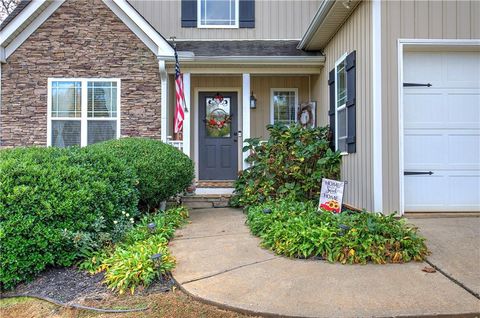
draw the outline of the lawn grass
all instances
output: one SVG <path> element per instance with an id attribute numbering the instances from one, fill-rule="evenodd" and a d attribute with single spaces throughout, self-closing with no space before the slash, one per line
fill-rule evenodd
<path id="1" fill-rule="evenodd" d="M 130 318 L 178 317 L 187 318 L 238 318 L 247 316 L 234 312 L 222 310 L 216 307 L 198 302 L 194 300 L 179 290 L 171 291 L 173 292 L 153 294 L 145 296 L 137 295 L 111 296 L 108 298 L 100 301 L 88 300 L 81 304 L 98 308 L 120 309 L 148 307 L 147 311 L 139 312 L 114 314 L 110 313 L 97 313 L 90 311 L 63 308 L 37 299 L 29 298 L 0 299 L 0 317 L 5 318 L 16 318 L 20 317 L 39 318 Z"/>

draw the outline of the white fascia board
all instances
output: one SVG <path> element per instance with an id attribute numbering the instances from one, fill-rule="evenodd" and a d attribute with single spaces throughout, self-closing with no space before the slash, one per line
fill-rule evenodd
<path id="1" fill-rule="evenodd" d="M 5 58 L 7 58 L 22 44 L 29 38 L 32 33 L 36 30 L 64 3 L 64 0 L 58 0 L 56 1 L 52 1 L 48 7 L 43 11 L 23 30 L 21 31 L 5 49 Z"/>
<path id="2" fill-rule="evenodd" d="M 7 40 L 33 15 L 47 0 L 33 0 L 9 23 L 5 27 L 0 33 L 0 46 Z"/>
<path id="3" fill-rule="evenodd" d="M 126 14 L 120 19 L 130 27 L 131 23 L 127 23 L 124 19 L 128 17 L 130 21 L 136 25 L 154 42 L 157 47 L 157 51 L 154 53 L 158 56 L 174 56 L 174 51 L 172 47 L 151 25 L 146 21 L 144 17 L 139 14 L 126 0 L 103 0 L 111 9 L 111 3 L 114 3 Z"/>
<path id="4" fill-rule="evenodd" d="M 297 47 L 299 49 L 304 49 L 309 43 L 321 24 L 322 24 L 328 14 L 335 3 L 335 0 L 324 0 L 320 6 L 317 12 L 311 22 L 308 28 Z"/>

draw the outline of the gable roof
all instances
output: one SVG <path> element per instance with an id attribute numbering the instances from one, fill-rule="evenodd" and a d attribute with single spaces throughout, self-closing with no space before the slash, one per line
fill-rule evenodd
<path id="1" fill-rule="evenodd" d="M 48 1 L 46 0 L 22 0 L 19 4 L 5 20 L 0 26 L 0 58 L 3 60 L 7 58 L 41 25 L 62 5 L 65 0 Z M 173 57 L 174 52 L 172 46 L 164 39 L 162 35 L 155 30 L 126 0 L 103 0 L 104 4 L 143 42 L 157 57 Z"/>

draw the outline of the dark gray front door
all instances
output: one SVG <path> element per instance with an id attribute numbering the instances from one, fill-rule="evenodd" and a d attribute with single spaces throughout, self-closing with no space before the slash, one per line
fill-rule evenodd
<path id="1" fill-rule="evenodd" d="M 200 180 L 233 180 L 237 179 L 238 161 L 237 97 L 237 93 L 213 93 L 201 92 L 199 96 L 199 176 Z"/>

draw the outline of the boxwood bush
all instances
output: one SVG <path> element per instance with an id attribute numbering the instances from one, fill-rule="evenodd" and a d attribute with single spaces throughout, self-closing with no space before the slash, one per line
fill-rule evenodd
<path id="1" fill-rule="evenodd" d="M 116 157 L 125 159 L 129 165 L 134 168 L 139 179 L 138 188 L 140 195 L 140 202 L 142 209 L 150 210 L 151 208 L 158 207 L 161 202 L 176 194 L 186 189 L 191 183 L 194 177 L 194 168 L 192 160 L 187 156 L 175 148 L 156 140 L 144 138 L 124 138 L 117 140 L 113 140 L 93 145 L 89 147 L 96 148 L 101 148 L 105 149 Z"/>
<path id="2" fill-rule="evenodd" d="M 120 217 L 122 212 L 133 217 L 137 216 L 138 192 L 136 188 L 137 178 L 134 172 L 126 163 L 104 149 L 91 147 L 62 149 L 54 148 L 32 148 L 0 150 L 0 281 L 2 289 L 10 288 L 22 281 L 30 279 L 49 265 L 69 266 L 83 253 L 100 245 L 102 239 L 110 240 L 109 234 L 115 231 L 114 220 Z"/>
<path id="3" fill-rule="evenodd" d="M 416 228 L 407 224 L 404 219 L 398 219 L 393 215 L 386 216 L 376 213 L 346 211 L 339 214 L 317 211 L 316 204 L 310 201 L 306 202 L 293 201 L 287 198 L 269 202 L 248 208 L 248 224 L 253 234 L 261 237 L 263 246 L 274 251 L 275 253 L 291 257 L 307 258 L 316 257 L 325 259 L 331 262 L 338 262 L 351 264 L 372 262 L 378 264 L 407 262 L 413 260 L 420 261 L 424 259 L 428 252 L 424 238 L 418 235 Z"/>

